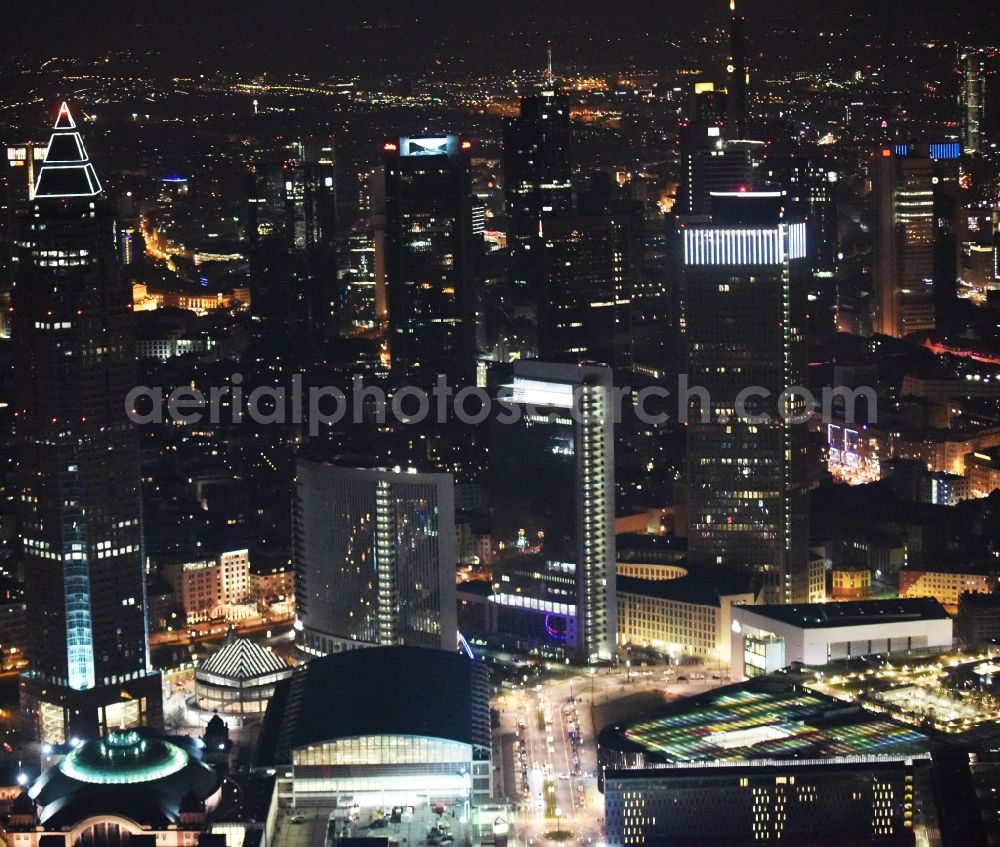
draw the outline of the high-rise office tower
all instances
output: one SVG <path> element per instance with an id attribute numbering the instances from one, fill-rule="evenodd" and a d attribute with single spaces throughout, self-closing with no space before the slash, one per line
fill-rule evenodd
<path id="1" fill-rule="evenodd" d="M 543 284 L 539 300 L 539 356 L 543 359 L 599 362 L 614 367 L 627 367 L 629 355 L 631 295 L 628 272 L 628 223 L 622 215 L 606 214 L 575 215 L 546 218 L 541 221 L 542 275 Z"/>
<path id="2" fill-rule="evenodd" d="M 835 155 L 820 148 L 796 150 L 773 161 L 768 159 L 768 178 L 769 184 L 787 189 L 790 202 L 806 216 L 810 268 L 814 275 L 824 278 L 832 276 L 836 268 L 838 248 L 838 219 L 836 190 L 839 184 L 838 162 Z"/>
<path id="3" fill-rule="evenodd" d="M 809 293 L 809 313 L 811 326 L 832 331 L 836 304 L 836 292 L 833 277 L 836 270 L 839 241 L 837 195 L 839 177 L 836 156 L 820 147 L 798 148 L 785 155 L 768 156 L 763 167 L 763 180 L 770 186 L 787 190 L 789 201 L 805 215 L 809 263 L 812 276 Z"/>
<path id="4" fill-rule="evenodd" d="M 308 137 L 290 142 L 277 149 L 262 153 L 251 169 L 249 238 L 253 241 L 274 235 L 290 250 L 304 252 L 331 243 L 335 239 L 336 185 L 336 163 L 333 137 Z"/>
<path id="5" fill-rule="evenodd" d="M 737 11 L 736 0 L 729 0 L 729 36 L 730 40 L 729 61 L 727 66 L 728 84 L 728 92 L 727 101 L 731 131 L 730 137 L 737 139 L 748 139 L 748 87 L 750 78 L 745 39 L 745 17 Z"/>
<path id="6" fill-rule="evenodd" d="M 260 160 L 251 167 L 248 235 L 259 256 L 267 254 L 276 267 L 273 275 L 278 281 L 277 290 L 258 290 L 261 302 L 254 304 L 273 318 L 278 313 L 305 327 L 314 344 L 321 345 L 330 334 L 338 292 L 336 261 L 336 163 L 333 137 L 323 136 L 298 139 L 260 156 Z"/>
<path id="7" fill-rule="evenodd" d="M 681 140 L 683 169 L 678 211 L 688 214 L 709 214 L 711 209 L 711 193 L 718 192 L 754 189 L 759 181 L 758 173 L 765 147 L 763 142 L 743 140 L 727 140 L 728 125 L 713 122 L 692 124 L 682 127 Z"/>
<path id="8" fill-rule="evenodd" d="M 347 466 L 302 458 L 298 463 L 293 504 L 293 553 L 296 572 L 297 642 L 306 651 L 322 654 L 371 645 L 410 645 L 455 650 L 457 642 L 455 568 L 457 564 L 453 480 L 451 474 Z"/>
<path id="9" fill-rule="evenodd" d="M 472 205 L 469 160 L 472 143 L 453 134 L 418 137 L 401 137 L 384 143 L 385 187 L 385 263 L 389 348 L 393 378 L 432 382 L 438 372 L 456 376 L 473 372 L 477 291 L 474 286 L 476 257 L 472 245 Z"/>
<path id="10" fill-rule="evenodd" d="M 709 81 L 694 82 L 689 98 L 687 118 L 687 125 L 724 125 L 728 117 L 727 92 L 726 88 L 717 88 L 713 82 Z"/>
<path id="11" fill-rule="evenodd" d="M 36 170 L 43 160 L 47 149 L 42 145 L 28 142 L 23 144 L 9 145 L 6 149 L 6 154 L 0 161 L 0 297 L 9 294 L 10 282 L 10 218 L 14 208 L 19 204 L 30 199 L 34 187 Z"/>
<path id="12" fill-rule="evenodd" d="M 516 413 L 517 421 L 494 420 L 489 454 L 495 543 L 504 545 L 493 572 L 493 596 L 497 632 L 502 642 L 516 649 L 537 649 L 545 655 L 564 656 L 585 664 L 610 659 L 614 655 L 617 621 L 614 573 L 615 559 L 614 516 L 614 449 L 610 368 L 588 365 L 572 365 L 523 360 L 514 363 L 508 404 Z"/>
<path id="13" fill-rule="evenodd" d="M 1000 47 L 986 47 L 980 48 L 964 47 L 959 50 L 960 96 L 962 140 L 963 152 L 970 155 L 978 153 L 990 144 L 1000 140 Z"/>
<path id="14" fill-rule="evenodd" d="M 689 515 L 689 559 L 695 564 L 746 567 L 759 574 L 768 602 L 797 602 L 809 599 L 806 426 L 787 424 L 784 419 L 804 413 L 802 397 L 785 403 L 780 397 L 786 388 L 805 385 L 806 367 L 804 328 L 809 271 L 805 223 L 786 210 L 787 197 L 782 192 L 734 192 L 713 196 L 712 218 L 679 218 L 683 253 L 681 274 L 684 344 L 689 385 L 706 390 L 689 408 L 687 431 L 687 483 Z"/>
<path id="15" fill-rule="evenodd" d="M 348 309 L 351 321 L 354 326 L 361 329 L 373 329 L 378 326 L 385 313 L 384 291 L 380 291 L 376 266 L 376 236 L 374 228 L 369 221 L 363 221 L 351 229 L 348 239 L 349 266 L 347 284 Z"/>
<path id="16" fill-rule="evenodd" d="M 514 285 L 527 291 L 530 296 L 536 295 L 541 286 L 541 222 L 545 218 L 569 212 L 573 204 L 570 155 L 571 127 L 568 95 L 558 89 L 550 75 L 542 92 L 522 97 L 519 117 L 508 119 L 504 125 L 504 182 L 508 231 L 507 236 L 511 257 L 511 269 Z"/>
<path id="17" fill-rule="evenodd" d="M 958 195 L 957 143 L 915 145 L 901 144 L 877 150 L 873 167 L 873 192 L 876 210 L 875 255 L 873 279 L 875 296 L 875 332 L 899 338 L 911 333 L 930 331 L 945 320 L 955 295 L 958 266 Z"/>
<path id="18" fill-rule="evenodd" d="M 14 308 L 19 486 L 19 531 L 30 621 L 30 670 L 21 677 L 22 707 L 27 720 L 46 741 L 66 741 L 72 736 L 91 736 L 122 726 L 159 723 L 162 718 L 160 678 L 149 662 L 145 580 L 143 564 L 137 433 L 126 415 L 125 396 L 136 384 L 134 327 L 129 284 L 119 272 L 115 219 L 67 105 L 62 104 L 31 201 L 16 208 L 14 219 Z"/>

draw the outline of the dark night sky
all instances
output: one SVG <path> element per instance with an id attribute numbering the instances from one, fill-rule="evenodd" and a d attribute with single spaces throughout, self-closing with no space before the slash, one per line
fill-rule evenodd
<path id="1" fill-rule="evenodd" d="M 704 34 L 706 20 L 724 20 L 726 2 L 655 2 L 651 0 L 514 2 L 346 2 L 342 0 L 292 0 L 288 2 L 195 2 L 191 0 L 88 2 L 1 0 L 0 53 L 36 58 L 54 55 L 85 58 L 128 49 L 153 69 L 204 68 L 317 72 L 381 66 L 416 71 L 430 67 L 435 60 L 478 66 L 494 62 L 499 68 L 533 63 L 547 36 L 554 37 L 557 52 L 565 61 L 580 64 L 614 62 L 651 67 L 664 59 L 664 41 L 690 39 L 693 33 Z M 977 43 L 1000 41 L 1000 3 L 983 0 L 831 1 L 743 0 L 751 37 L 802 24 L 815 31 L 838 26 L 852 10 L 872 16 L 864 30 L 894 38 L 913 32 L 924 38 L 971 40 Z"/>

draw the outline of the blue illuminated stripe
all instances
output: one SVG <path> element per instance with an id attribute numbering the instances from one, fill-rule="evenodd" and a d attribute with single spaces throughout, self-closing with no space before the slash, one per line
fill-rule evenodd
<path id="1" fill-rule="evenodd" d="M 947 142 L 945 143 L 934 143 L 929 145 L 930 155 L 932 159 L 954 159 L 959 158 L 961 151 L 959 142 Z"/>

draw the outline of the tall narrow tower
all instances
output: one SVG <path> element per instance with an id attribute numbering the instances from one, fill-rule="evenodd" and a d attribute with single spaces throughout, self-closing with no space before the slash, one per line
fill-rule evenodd
<path id="1" fill-rule="evenodd" d="M 385 184 L 385 266 L 392 375 L 395 379 L 430 382 L 439 372 L 457 378 L 473 371 L 477 293 L 474 286 L 476 257 L 473 250 L 470 163 L 471 141 L 450 133 L 420 137 L 403 137 L 387 140 L 384 146 Z"/>
<path id="2" fill-rule="evenodd" d="M 30 622 L 30 669 L 21 679 L 22 711 L 44 741 L 58 742 L 100 734 L 115 728 L 162 722 L 160 677 L 150 669 L 143 560 L 137 435 L 125 409 L 126 394 L 136 383 L 134 327 L 129 286 L 118 268 L 115 219 L 66 103 L 61 106 L 31 200 L 16 209 L 13 219 L 14 335 L 16 366 L 19 531 Z"/>
<path id="3" fill-rule="evenodd" d="M 737 11 L 736 0 L 730 0 L 729 30 L 730 46 L 729 63 L 727 67 L 728 81 L 728 96 L 729 122 L 731 126 L 730 138 L 747 139 L 747 89 L 749 81 L 749 67 L 746 54 L 745 35 L 745 17 Z"/>

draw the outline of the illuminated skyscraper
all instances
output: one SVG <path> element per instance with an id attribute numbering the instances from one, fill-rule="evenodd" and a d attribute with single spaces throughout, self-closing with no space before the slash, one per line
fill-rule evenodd
<path id="1" fill-rule="evenodd" d="M 806 365 L 804 326 L 809 275 L 805 222 L 787 213 L 787 197 L 782 192 L 735 192 L 713 196 L 714 210 L 711 218 L 681 218 L 683 331 L 689 385 L 706 391 L 707 401 L 699 396 L 687 413 L 687 475 L 689 519 L 689 558 L 693 564 L 745 567 L 759 574 L 768 602 L 800 602 L 809 599 L 806 425 L 788 425 L 783 419 L 804 414 L 802 397 L 784 403 L 780 396 L 786 388 L 805 385 Z"/>
<path id="2" fill-rule="evenodd" d="M 873 192 L 876 206 L 875 259 L 873 273 L 875 300 L 875 332 L 899 338 L 911 333 L 930 331 L 944 321 L 955 295 L 958 266 L 958 195 L 957 142 L 926 145 L 897 145 L 878 150 L 873 166 Z"/>
<path id="3" fill-rule="evenodd" d="M 490 449 L 490 469 L 495 543 L 504 545 L 500 560 L 494 564 L 492 598 L 498 636 L 503 645 L 589 663 L 613 658 L 617 628 L 617 607 L 615 591 L 614 460 L 610 369 L 591 365 L 573 365 L 524 360 L 514 362 L 509 404 L 518 411 L 516 422 L 494 421 Z"/>
<path id="4" fill-rule="evenodd" d="M 471 142 L 452 134 L 421 137 L 399 137 L 384 144 L 385 184 L 385 273 L 392 375 L 398 379 L 433 381 L 437 373 L 456 375 L 472 373 L 474 352 L 476 293 L 474 286 L 476 258 L 472 246 L 472 202 L 469 166 Z"/>
<path id="5" fill-rule="evenodd" d="M 976 154 L 993 144 L 1000 142 L 1000 48 L 995 47 L 975 48 L 968 47 L 959 49 L 960 97 L 963 151 L 968 154 Z"/>
<path id="6" fill-rule="evenodd" d="M 454 650 L 457 644 L 455 570 L 457 564 L 453 480 L 450 474 L 412 472 L 379 468 L 361 468 L 300 459 L 293 503 L 293 551 L 296 574 L 297 642 L 307 651 L 322 654 L 371 645 L 409 645 Z"/>
<path id="7" fill-rule="evenodd" d="M 115 219 L 67 106 L 63 103 L 34 190 L 34 199 L 16 208 L 13 223 L 17 425 L 19 480 L 19 527 L 29 614 L 31 670 L 21 677 L 22 708 L 27 721 L 47 741 L 66 741 L 71 736 L 93 736 L 121 726 L 161 722 L 160 676 L 151 670 L 148 651 L 145 574 L 143 569 L 137 433 L 126 415 L 125 396 L 136 384 L 134 328 L 130 286 L 119 270 Z"/>

